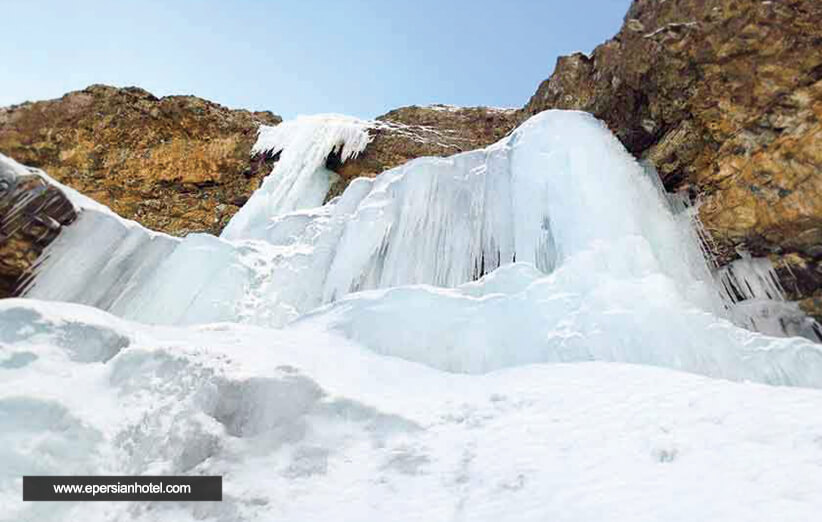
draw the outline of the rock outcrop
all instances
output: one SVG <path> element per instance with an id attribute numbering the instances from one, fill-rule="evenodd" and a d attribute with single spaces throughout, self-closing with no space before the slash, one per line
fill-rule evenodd
<path id="1" fill-rule="evenodd" d="M 335 158 L 330 158 L 328 166 L 342 177 L 343 182 L 334 186 L 332 196 L 337 194 L 346 186 L 348 181 L 357 177 L 373 177 L 386 170 L 400 165 L 412 159 L 425 156 L 449 156 L 460 152 L 484 147 L 501 139 L 517 126 L 519 119 L 519 110 L 482 107 L 463 108 L 444 105 L 435 105 L 425 107 L 411 106 L 393 110 L 377 118 L 378 127 L 370 131 L 374 138 L 360 155 L 342 165 L 338 164 Z"/>
<path id="2" fill-rule="evenodd" d="M 119 88 L 95 85 L 81 91 L 68 93 L 60 99 L 23 104 L 0 109 L 0 151 L 22 163 L 45 170 L 50 176 L 106 205 L 123 217 L 135 220 L 152 229 L 178 235 L 193 232 L 218 232 L 261 182 L 271 167 L 250 159 L 250 153 L 259 123 L 275 124 L 282 120 L 272 113 L 233 110 L 193 96 L 171 96 L 158 98 L 139 88 Z"/>
<path id="3" fill-rule="evenodd" d="M 48 244 L 56 238 L 63 226 L 70 224 L 77 218 L 75 208 L 62 191 L 49 183 L 35 171 L 31 171 L 0 156 L 0 298 L 14 296 L 23 279 Z"/>
<path id="4" fill-rule="evenodd" d="M 371 140 L 360 154 L 342 163 L 339 150 L 334 152 L 326 159 L 326 167 L 339 175 L 332 185 L 326 199 L 330 199 L 341 194 L 352 180 L 359 177 L 373 177 L 385 171 L 403 164 L 413 159 L 426 156 L 450 156 L 461 152 L 482 148 L 499 140 L 515 128 L 519 120 L 520 110 L 485 107 L 457 107 L 445 105 L 409 106 L 393 110 L 370 121 L 368 130 Z M 255 158 L 259 161 L 265 158 Z"/>
<path id="5" fill-rule="evenodd" d="M 669 190 L 688 190 L 700 203 L 700 217 L 716 244 L 718 261 L 723 264 L 735 258 L 739 249 L 772 258 L 789 298 L 800 300 L 802 308 L 822 319 L 822 4 L 816 0 L 667 0 L 634 0 L 619 33 L 588 56 L 579 53 L 559 59 L 552 77 L 544 81 L 527 105 L 522 118 L 549 108 L 584 109 L 603 119 L 633 153 L 654 163 Z"/>

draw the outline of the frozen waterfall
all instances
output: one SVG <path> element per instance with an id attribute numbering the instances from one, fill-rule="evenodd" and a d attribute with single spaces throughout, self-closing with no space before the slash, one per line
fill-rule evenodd
<path id="1" fill-rule="evenodd" d="M 320 206 L 329 190 L 335 174 L 325 168 L 325 160 L 330 153 L 338 152 L 342 161 L 354 157 L 364 150 L 370 139 L 367 129 L 373 124 L 355 118 L 339 115 L 318 115 L 314 116 L 301 116 L 294 120 L 284 122 L 274 127 L 261 126 L 252 154 L 264 154 L 279 155 L 279 159 L 270 176 L 266 177 L 255 195 L 232 219 L 221 235 L 226 239 L 247 238 L 256 230 L 260 229 L 260 223 L 290 211 Z"/>
<path id="2" fill-rule="evenodd" d="M 367 122 L 337 116 L 304 118 L 261 132 L 258 149 L 281 154 L 278 165 L 219 238 L 197 233 L 181 240 L 151 233 L 99 210 L 89 209 L 50 246 L 25 294 L 29 297 L 89 304 L 142 323 L 191 324 L 224 321 L 300 329 L 317 325 L 343 334 L 374 350 L 457 372 L 482 372 L 502 367 L 541 361 L 609 360 L 667 366 L 715 376 L 787 384 L 822 386 L 822 350 L 807 340 L 768 337 L 736 327 L 728 320 L 734 318 L 706 263 L 688 217 L 675 211 L 656 183 L 599 121 L 581 112 L 547 111 L 529 119 L 508 137 L 487 148 L 444 158 L 420 158 L 371 179 L 355 179 L 341 196 L 320 207 L 334 174 L 325 169 L 325 158 L 336 149 L 344 159 L 361 152 L 369 141 Z"/>

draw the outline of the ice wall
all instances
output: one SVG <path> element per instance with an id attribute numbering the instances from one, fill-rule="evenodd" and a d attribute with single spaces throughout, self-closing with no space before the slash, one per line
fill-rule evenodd
<path id="1" fill-rule="evenodd" d="M 76 237 L 67 235 L 49 249 L 27 296 L 91 304 L 142 323 L 187 324 L 228 321 L 270 326 L 317 324 L 354 339 L 374 350 L 454 371 L 479 372 L 517 364 L 545 361 L 614 360 L 669 366 L 722 377 L 788 384 L 818 384 L 820 348 L 804 340 L 771 339 L 736 328 L 727 319 L 736 319 L 708 267 L 687 208 L 664 194 L 654 173 L 640 166 L 601 122 L 582 112 L 547 111 L 528 120 L 508 137 L 487 148 L 444 158 L 420 158 L 372 179 L 354 180 L 340 197 L 320 207 L 291 209 L 287 194 L 314 194 L 311 181 L 332 149 L 342 147 L 342 155 L 353 154 L 366 140 L 360 123 L 307 120 L 306 129 L 324 129 L 318 138 L 297 124 L 300 136 L 261 134 L 261 150 L 282 150 L 279 166 L 220 238 L 199 234 L 182 239 L 158 238 L 117 219 L 104 226 L 82 217 L 74 227 Z M 286 155 L 290 146 L 302 151 L 304 159 Z"/>
<path id="2" fill-rule="evenodd" d="M 673 280 L 681 294 L 704 309 L 722 311 L 690 228 L 674 215 L 652 181 L 601 123 L 585 113 L 553 111 L 532 118 L 507 138 L 490 147 L 445 158 L 420 158 L 370 180 L 356 180 L 338 199 L 322 207 L 283 212 L 289 190 L 308 185 L 330 151 L 341 146 L 343 158 L 353 154 L 367 142 L 364 124 L 356 120 L 326 119 L 296 120 L 293 134 L 263 130 L 258 150 L 283 150 L 277 168 L 229 225 L 221 240 L 194 235 L 182 241 L 171 254 L 158 257 L 161 267 L 138 271 L 146 277 L 128 287 L 138 289 L 126 296 L 118 294 L 120 286 L 108 284 L 108 273 L 92 270 L 97 276 L 63 279 L 58 293 L 49 273 L 66 272 L 58 264 L 71 263 L 73 249 L 84 248 L 83 256 L 101 255 L 110 264 L 111 245 L 96 249 L 67 238 L 49 252 L 50 262 L 43 263 L 30 296 L 51 299 L 67 299 L 88 304 L 119 303 L 111 310 L 134 319 L 152 322 L 199 322 L 223 319 L 280 325 L 320 305 L 356 291 L 419 283 L 451 287 L 473 280 L 503 264 L 515 261 L 530 263 L 546 274 L 577 253 L 595 248 L 610 260 L 606 271 L 628 271 L 638 276 L 662 272 Z M 612 254 L 626 245 L 647 250 L 651 255 Z M 124 259 L 123 263 L 142 264 L 140 255 Z M 199 316 L 191 311 L 205 307 L 213 311 Z M 90 301 L 83 295 L 113 293 Z M 121 233 L 98 232 L 116 241 Z"/>
<path id="3" fill-rule="evenodd" d="M 113 214 L 90 208 L 82 210 L 77 220 L 63 231 L 49 246 L 37 262 L 34 275 L 23 292 L 27 297 L 82 303 L 122 315 L 145 284 L 156 276 L 157 267 L 174 251 L 180 240 L 167 235 L 150 231 L 134 222 L 122 219 Z"/>

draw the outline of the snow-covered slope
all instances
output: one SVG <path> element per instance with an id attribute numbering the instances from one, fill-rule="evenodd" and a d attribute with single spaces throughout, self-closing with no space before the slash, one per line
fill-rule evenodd
<path id="1" fill-rule="evenodd" d="M 260 148 L 281 153 L 280 164 L 220 237 L 199 234 L 177 239 L 151 233 L 105 212 L 89 208 L 50 246 L 27 291 L 29 299 L 0 302 L 0 478 L 0 512 L 14 520 L 502 520 L 806 520 L 822 507 L 821 392 L 738 381 L 822 388 L 822 348 L 805 338 L 768 336 L 738 327 L 763 309 L 781 314 L 771 323 L 804 328 L 788 305 L 737 307 L 728 301 L 728 283 L 768 272 L 749 263 L 715 281 L 686 208 L 667 199 L 653 173 L 638 165 L 601 123 L 585 113 L 550 111 L 535 116 L 495 146 L 446 158 L 421 158 L 371 179 L 354 180 L 340 197 L 319 208 L 331 177 L 324 160 L 333 149 L 351 157 L 368 142 L 368 123 L 338 116 L 307 118 L 261 134 Z M 18 498 L 22 473 L 155 474 L 224 474 L 226 500 L 220 504 L 23 505 Z M 777 289 L 750 285 L 752 299 Z"/>
<path id="2" fill-rule="evenodd" d="M 0 519 L 9 521 L 122 520 L 318 521 L 333 520 L 544 520 L 591 521 L 692 520 L 813 521 L 822 507 L 822 394 L 814 390 L 735 383 L 649 367 L 597 362 L 524 366 L 479 376 L 454 374 L 374 353 L 308 326 L 279 331 L 229 324 L 184 328 L 140 326 L 83 306 L 20 300 L 0 302 L 0 341 L 7 344 L 0 365 L 0 424 Z M 20 475 L 33 474 L 223 474 L 223 503 L 21 503 Z"/>

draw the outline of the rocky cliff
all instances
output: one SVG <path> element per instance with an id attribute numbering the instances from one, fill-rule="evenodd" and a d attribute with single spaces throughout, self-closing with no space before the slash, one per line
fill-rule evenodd
<path id="1" fill-rule="evenodd" d="M 59 99 L 25 104 L 0 109 L 0 151 L 22 163 L 45 170 L 50 176 L 108 206 L 123 217 L 135 220 L 152 229 L 178 235 L 200 231 L 218 233 L 271 168 L 249 158 L 259 124 L 275 124 L 282 120 L 272 113 L 233 110 L 193 96 L 171 96 L 158 98 L 139 88 L 118 88 L 96 85 L 80 91 L 68 93 Z"/>

